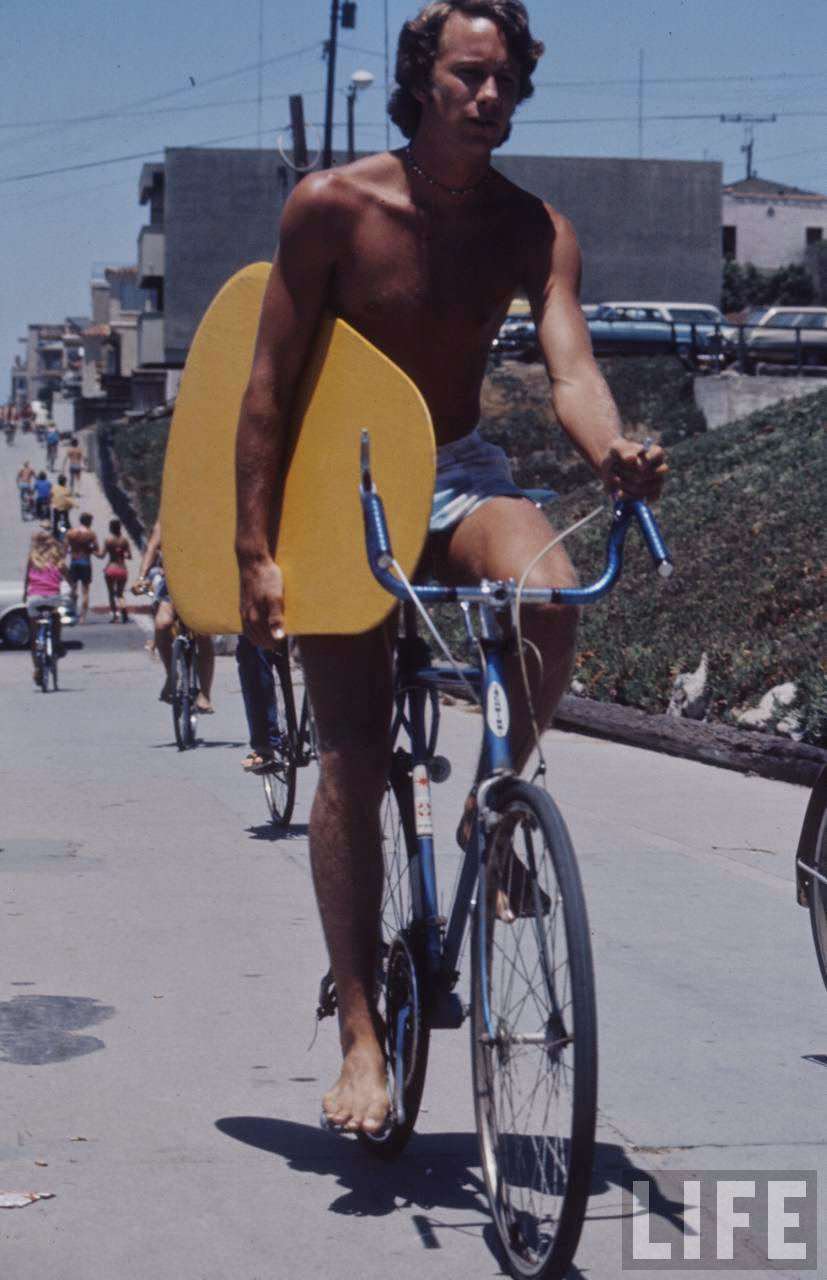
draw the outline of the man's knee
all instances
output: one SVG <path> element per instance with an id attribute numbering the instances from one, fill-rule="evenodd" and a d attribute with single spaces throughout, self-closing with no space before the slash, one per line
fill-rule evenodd
<path id="1" fill-rule="evenodd" d="M 386 734 L 382 734 L 379 741 L 352 741 L 320 747 L 319 797 L 324 804 L 333 806 L 340 810 L 369 815 L 376 812 L 387 780 L 390 756 L 390 746 Z"/>
<path id="2" fill-rule="evenodd" d="M 582 610 L 580 606 L 563 603 L 552 603 L 545 605 L 526 605 L 523 615 L 523 630 L 560 650 L 574 649 Z M 526 581 L 525 588 L 573 588 L 579 585 L 576 572 L 568 557 L 558 558 L 552 572 L 537 565 Z"/>

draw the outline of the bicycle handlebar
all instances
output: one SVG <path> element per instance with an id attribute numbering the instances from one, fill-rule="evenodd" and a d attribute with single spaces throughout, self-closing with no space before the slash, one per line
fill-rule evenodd
<path id="1" fill-rule="evenodd" d="M 621 574 L 625 537 L 632 519 L 636 520 L 660 577 L 670 577 L 673 570 L 673 563 L 651 509 L 641 500 L 622 499 L 614 501 L 604 572 L 593 583 L 581 588 L 525 588 L 519 594 L 522 603 L 587 605 L 596 602 L 612 588 Z M 374 577 L 391 594 L 403 601 L 408 599 L 408 588 L 391 570 L 394 559 L 383 503 L 373 484 L 370 468 L 369 433 L 363 430 L 361 450 L 361 493 L 367 554 Z M 476 586 L 417 585 L 412 588 L 419 600 L 427 604 L 459 602 L 487 603 L 497 608 L 505 608 L 518 595 L 516 582 L 484 582 Z"/>

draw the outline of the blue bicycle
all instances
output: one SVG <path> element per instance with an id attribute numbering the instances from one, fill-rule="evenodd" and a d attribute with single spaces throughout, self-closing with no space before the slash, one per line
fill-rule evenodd
<path id="1" fill-rule="evenodd" d="M 587 1204 L 593 1160 L 597 1083 L 597 1027 L 589 928 L 579 872 L 567 828 L 549 793 L 515 775 L 509 740 L 510 709 L 504 674 L 504 659 L 518 647 L 520 603 L 591 604 L 608 592 L 621 574 L 624 537 L 635 520 L 663 577 L 671 572 L 671 561 L 650 510 L 643 502 L 615 502 L 604 573 L 593 585 L 578 589 L 522 590 L 513 582 L 485 582 L 468 588 L 409 584 L 393 556 L 382 504 L 371 479 L 368 436 L 362 440 L 362 499 L 368 557 L 375 578 L 403 604 L 396 657 L 392 763 L 381 814 L 385 878 L 378 999 L 385 1026 L 391 1108 L 390 1123 L 380 1135 L 360 1135 L 361 1142 L 381 1156 L 398 1154 L 412 1133 L 421 1103 L 431 1030 L 459 1026 L 470 1016 L 473 1089 L 482 1168 L 492 1216 L 512 1275 L 525 1279 L 563 1277 L 575 1253 Z M 437 754 L 440 689 L 469 688 L 483 710 L 483 767 L 465 809 L 467 836 L 450 915 L 442 918 L 438 900 L 430 784 L 448 777 L 451 765 Z M 474 665 L 436 667 L 417 627 L 418 615 L 437 602 L 460 604 L 479 659 Z M 456 990 L 468 918 L 471 922 L 471 999 L 466 1008 Z"/>

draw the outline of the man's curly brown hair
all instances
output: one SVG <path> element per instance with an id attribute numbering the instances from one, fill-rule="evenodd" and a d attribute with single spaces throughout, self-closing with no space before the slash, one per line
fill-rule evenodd
<path id="1" fill-rule="evenodd" d="M 447 19 L 455 12 L 489 19 L 502 30 L 510 54 L 517 64 L 520 74 L 518 103 L 528 98 L 534 93 L 531 76 L 544 50 L 542 42 L 536 41 L 530 32 L 528 14 L 521 0 L 433 0 L 414 18 L 404 24 L 399 37 L 395 74 L 397 86 L 391 96 L 388 108 L 390 118 L 407 138 L 413 138 L 419 123 L 421 106 L 413 91 L 427 89 L 430 83 L 432 68 L 437 54 L 441 33 Z"/>

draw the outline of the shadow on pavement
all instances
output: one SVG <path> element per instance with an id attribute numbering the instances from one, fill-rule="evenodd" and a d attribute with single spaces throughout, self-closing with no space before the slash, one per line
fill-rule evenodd
<path id="1" fill-rule="evenodd" d="M 244 830 L 253 840 L 261 840 L 272 843 L 307 837 L 309 830 L 307 823 L 291 824 L 286 828 L 282 827 L 270 822 L 259 825 L 250 826 Z"/>
<path id="2" fill-rule="evenodd" d="M 401 1206 L 423 1210 L 411 1218 L 424 1249 L 440 1248 L 440 1234 L 450 1230 L 479 1234 L 494 1257 L 502 1264 L 498 1238 L 490 1218 L 480 1167 L 476 1133 L 415 1134 L 403 1154 L 393 1163 L 374 1158 L 353 1138 L 337 1137 L 318 1128 L 277 1118 L 238 1115 L 217 1120 L 215 1125 L 223 1135 L 283 1158 L 294 1171 L 334 1178 L 344 1192 L 330 1203 L 329 1211 L 344 1215 L 382 1217 Z M 651 1171 L 636 1168 L 620 1145 L 597 1143 L 590 1195 L 599 1196 L 623 1186 L 630 1187 L 633 1176 L 652 1177 Z M 683 1205 L 655 1192 L 649 1210 L 673 1223 L 682 1224 Z M 471 1215 L 466 1222 L 441 1222 L 438 1215 L 441 1209 Z M 617 1215 L 598 1214 L 601 1222 L 630 1214 L 626 1204 Z M 574 1266 L 567 1273 L 569 1280 L 575 1280 L 583 1274 Z"/>

